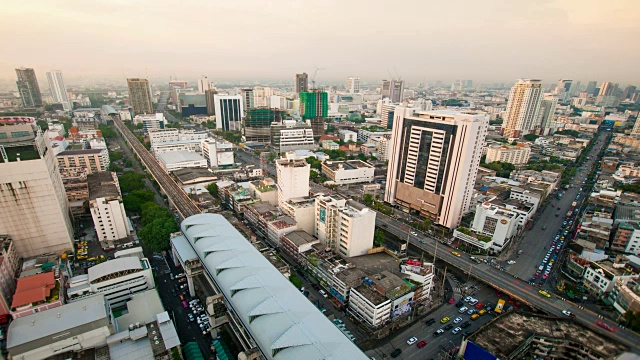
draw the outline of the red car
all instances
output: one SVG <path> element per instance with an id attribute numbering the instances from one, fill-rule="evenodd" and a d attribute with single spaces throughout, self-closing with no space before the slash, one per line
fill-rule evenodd
<path id="1" fill-rule="evenodd" d="M 609 331 L 613 331 L 615 329 L 609 325 L 601 321 L 598 321 L 597 325 Z"/>
<path id="2" fill-rule="evenodd" d="M 478 309 L 484 308 L 485 304 L 482 303 L 482 302 L 478 302 L 480 303 L 476 304 L 475 308 Z"/>
<path id="3" fill-rule="evenodd" d="M 182 304 L 184 308 L 188 308 L 187 302 L 186 301 L 182 301 Z"/>
<path id="4" fill-rule="evenodd" d="M 454 304 L 455 302 L 455 297 L 454 299 L 453 297 L 449 299 L 448 303 L 450 304 Z"/>
<path id="5" fill-rule="evenodd" d="M 427 345 L 427 341 L 423 340 L 419 342 L 418 341 L 417 346 L 418 348 L 422 348 Z"/>

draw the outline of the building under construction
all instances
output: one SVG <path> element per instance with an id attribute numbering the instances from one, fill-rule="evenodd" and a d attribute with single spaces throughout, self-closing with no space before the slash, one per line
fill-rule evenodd
<path id="1" fill-rule="evenodd" d="M 267 107 L 261 107 L 259 108 L 249 109 L 247 112 L 247 116 L 245 119 L 244 133 L 246 142 L 269 143 L 271 138 L 270 127 L 273 122 L 281 122 L 283 118 L 283 110 L 271 109 Z"/>
<path id="2" fill-rule="evenodd" d="M 328 115 L 328 96 L 327 92 L 314 89 L 307 92 L 300 92 L 300 113 L 303 120 L 309 120 L 313 131 L 314 138 L 318 140 L 325 131 L 325 120 Z"/>

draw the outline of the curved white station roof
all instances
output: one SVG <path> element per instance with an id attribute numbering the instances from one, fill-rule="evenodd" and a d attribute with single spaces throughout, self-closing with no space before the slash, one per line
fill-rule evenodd
<path id="1" fill-rule="evenodd" d="M 207 271 L 232 307 L 267 359 L 301 359 L 305 360 L 324 359 L 370 359 L 354 344 L 296 288 L 222 216 L 217 214 L 199 214 L 187 218 L 181 224 L 182 232 L 193 247 Z"/>

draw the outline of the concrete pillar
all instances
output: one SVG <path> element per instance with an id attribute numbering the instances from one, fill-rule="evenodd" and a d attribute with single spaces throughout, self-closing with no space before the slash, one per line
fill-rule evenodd
<path id="1" fill-rule="evenodd" d="M 195 290 L 193 276 L 189 275 L 187 275 L 187 281 L 189 292 L 189 294 L 191 297 L 195 297 Z M 185 274 L 187 273 L 185 270 Z"/>

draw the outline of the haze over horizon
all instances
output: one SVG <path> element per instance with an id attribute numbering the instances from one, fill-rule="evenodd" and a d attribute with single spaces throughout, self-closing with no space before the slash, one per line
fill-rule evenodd
<path id="1" fill-rule="evenodd" d="M 291 1 L 263 2 L 255 0 L 219 3 L 191 1 L 176 2 L 141 0 L 100 0 L 79 4 L 71 1 L 36 1 L 4 3 L 0 28 L 5 34 L 0 61 L 0 80 L 15 81 L 15 68 L 24 66 L 36 69 L 40 83 L 45 83 L 44 72 L 54 69 L 62 70 L 69 82 L 79 79 L 113 79 L 135 77 L 193 79 L 205 74 L 214 82 L 243 79 L 249 81 L 291 79 L 296 72 L 313 73 L 316 66 L 322 68 L 316 79 L 320 82 L 341 81 L 348 76 L 359 76 L 365 81 L 373 82 L 398 74 L 409 82 L 463 79 L 471 79 L 475 82 L 512 82 L 519 78 L 537 78 L 549 83 L 564 78 L 632 83 L 640 81 L 640 76 L 636 63 L 640 50 L 629 41 L 640 34 L 639 14 L 640 2 L 628 0 L 604 2 L 596 0 L 547 0 L 532 2 L 490 0 L 478 1 L 452 1 L 437 3 L 413 0 L 403 2 L 403 6 L 394 6 L 382 1 L 328 1 L 316 3 Z"/>

